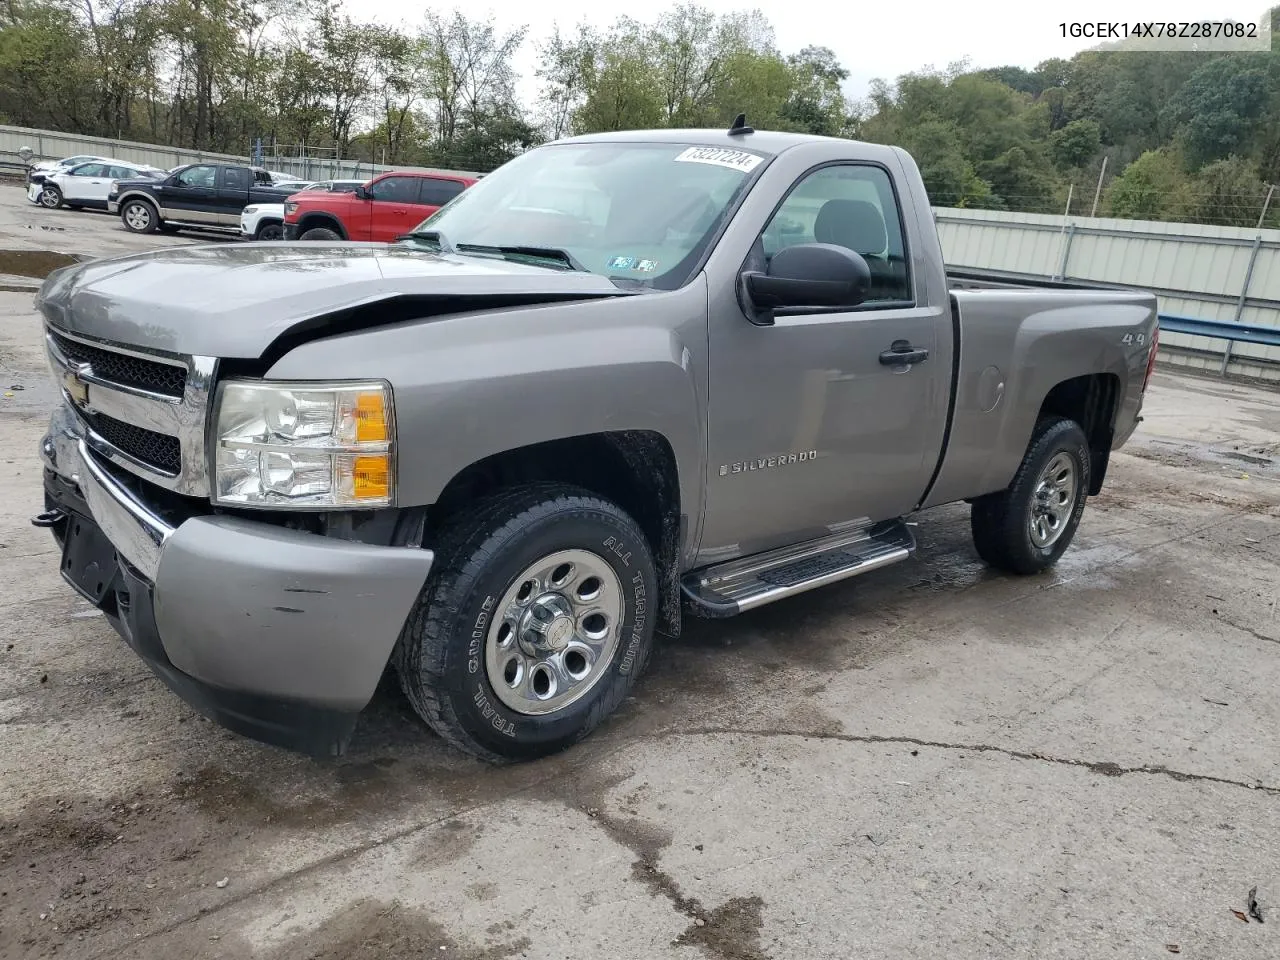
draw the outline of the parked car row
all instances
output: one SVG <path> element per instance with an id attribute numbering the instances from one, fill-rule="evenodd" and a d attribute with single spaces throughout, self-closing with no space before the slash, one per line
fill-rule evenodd
<path id="1" fill-rule="evenodd" d="M 389 172 L 368 180 L 344 179 L 301 181 L 284 174 L 246 165 L 211 163 L 186 164 L 166 171 L 150 166 L 82 155 L 33 166 L 28 178 L 28 200 L 51 209 L 66 207 L 103 209 L 120 216 L 124 228 L 134 233 L 173 232 L 186 228 L 231 233 L 250 241 L 292 240 L 389 242 L 408 232 L 476 182 L 478 177 L 411 171 Z"/>

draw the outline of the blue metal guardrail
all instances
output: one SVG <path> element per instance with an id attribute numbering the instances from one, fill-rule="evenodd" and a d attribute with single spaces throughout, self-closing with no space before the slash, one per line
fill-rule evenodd
<path id="1" fill-rule="evenodd" d="M 1280 346 L 1280 327 L 1244 324 L 1231 321 L 1216 321 L 1162 314 L 1158 316 L 1159 326 L 1162 331 L 1210 337 L 1235 342 L 1251 343 L 1272 346 Z"/>

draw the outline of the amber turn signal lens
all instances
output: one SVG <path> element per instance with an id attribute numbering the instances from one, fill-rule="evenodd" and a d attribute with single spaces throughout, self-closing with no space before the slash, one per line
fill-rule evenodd
<path id="1" fill-rule="evenodd" d="M 389 499 L 391 482 L 390 475 L 390 455 L 356 456 L 352 468 L 353 494 L 356 501 L 383 500 Z"/>
<path id="2" fill-rule="evenodd" d="M 385 442 L 389 439 L 386 412 L 383 394 L 370 392 L 357 394 L 355 406 L 356 438 L 358 443 L 377 442 Z"/>

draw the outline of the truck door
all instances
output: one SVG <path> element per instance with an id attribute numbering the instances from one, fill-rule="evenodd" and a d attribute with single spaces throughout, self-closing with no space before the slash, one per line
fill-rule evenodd
<path id="1" fill-rule="evenodd" d="M 241 213 L 248 204 L 249 189 L 253 181 L 253 172 L 249 167 L 223 166 L 220 171 L 217 187 L 216 207 L 217 223 L 221 226 L 239 226 Z"/>
<path id="2" fill-rule="evenodd" d="M 396 237 L 409 231 L 424 219 L 421 208 L 418 204 L 419 177 L 401 175 L 385 177 L 373 183 L 371 188 L 372 198 L 369 237 L 358 237 L 352 235 L 351 240 L 366 239 L 376 242 L 390 242 Z"/>
<path id="3" fill-rule="evenodd" d="M 736 297 L 713 297 L 710 315 L 710 404 L 708 490 L 701 551 L 708 559 L 743 554 L 909 513 L 927 488 L 945 430 L 950 388 L 950 325 L 948 305 L 924 304 L 924 284 L 915 284 L 902 216 L 889 171 L 877 164 L 843 162 L 819 166 L 798 178 L 759 236 L 743 269 L 764 270 L 775 253 L 793 244 L 818 242 L 844 246 L 864 256 L 873 274 L 868 302 L 842 313 L 823 308 L 776 317 L 771 325 L 752 324 Z M 909 365 L 893 361 L 892 350 L 927 350 L 929 359 Z"/>
<path id="4" fill-rule="evenodd" d="M 161 206 L 161 215 L 166 219 L 197 223 L 216 224 L 220 223 L 217 196 L 217 167 L 213 165 L 195 165 L 183 169 L 162 184 L 158 184 L 154 189 Z"/>

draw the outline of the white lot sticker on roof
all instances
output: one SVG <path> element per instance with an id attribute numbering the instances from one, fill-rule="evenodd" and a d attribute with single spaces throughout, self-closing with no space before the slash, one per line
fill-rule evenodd
<path id="1" fill-rule="evenodd" d="M 761 156 L 747 152 L 713 147 L 690 147 L 675 158 L 676 162 L 692 162 L 716 165 L 748 173 L 764 161 Z"/>

